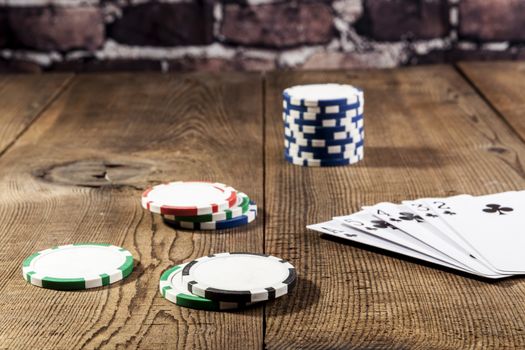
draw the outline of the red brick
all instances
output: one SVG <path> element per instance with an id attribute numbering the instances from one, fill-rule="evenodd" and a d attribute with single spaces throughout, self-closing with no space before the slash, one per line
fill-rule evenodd
<path id="1" fill-rule="evenodd" d="M 327 43 L 334 37 L 333 16 L 330 6 L 321 2 L 306 3 L 286 3 L 251 5 L 228 4 L 224 6 L 224 14 L 221 33 L 225 40 L 232 43 L 250 46 L 257 46 L 278 48 Z"/>
<path id="2" fill-rule="evenodd" d="M 206 1 L 187 3 L 148 3 L 125 7 L 121 18 L 116 20 L 110 27 L 110 36 L 118 42 L 133 45 L 166 46 L 191 45 L 204 45 L 213 42 L 213 8 L 211 2 Z"/>
<path id="3" fill-rule="evenodd" d="M 459 14 L 460 18 L 459 29 L 459 37 L 477 40 L 497 41 L 518 40 L 525 40 L 525 2 L 522 0 L 462 0 L 459 4 Z"/>
<path id="4" fill-rule="evenodd" d="M 10 27 L 15 45 L 38 50 L 49 51 L 54 50 L 61 51 L 65 51 L 73 49 L 79 49 L 94 50 L 100 47 L 104 41 L 104 27 L 103 18 L 99 8 L 88 6 L 81 7 L 23 7 L 11 8 L 8 14 Z"/>
<path id="5" fill-rule="evenodd" d="M 371 37 L 377 40 L 388 41 L 396 41 L 404 39 L 428 39 L 447 36 L 450 28 L 448 20 L 449 10 L 446 0 L 367 0 L 365 4 L 364 16 L 357 25 L 358 32 Z"/>

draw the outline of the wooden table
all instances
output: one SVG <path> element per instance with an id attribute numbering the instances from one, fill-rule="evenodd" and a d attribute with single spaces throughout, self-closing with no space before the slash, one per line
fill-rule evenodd
<path id="1" fill-rule="evenodd" d="M 240 73 L 171 75 L 141 74 L 0 76 L 0 348 L 16 349 L 130 348 L 303 349 L 391 348 L 448 349 L 525 347 L 525 280 L 518 278 L 491 283 L 475 280 L 363 247 L 323 239 L 304 226 L 358 210 L 362 205 L 427 196 L 447 196 L 461 193 L 480 194 L 525 188 L 525 63 L 486 63 L 365 71 Z M 365 88 L 366 140 L 365 161 L 356 166 L 327 168 L 303 168 L 285 163 L 282 156 L 281 90 L 289 85 L 313 82 L 346 82 Z M 266 252 L 288 259 L 296 266 L 300 279 L 294 293 L 265 305 L 238 312 L 203 312 L 175 306 L 162 298 L 158 291 L 159 276 L 167 267 L 214 252 L 226 251 Z M 201 179 L 228 183 L 253 197 L 261 210 L 256 222 L 246 227 L 213 233 L 172 230 L 140 207 L 140 193 L 147 185 L 174 179 Z M 21 278 L 21 262 L 27 255 L 50 246 L 83 241 L 107 242 L 127 247 L 139 261 L 131 277 L 107 288 L 76 292 L 61 292 L 32 287 Z"/>

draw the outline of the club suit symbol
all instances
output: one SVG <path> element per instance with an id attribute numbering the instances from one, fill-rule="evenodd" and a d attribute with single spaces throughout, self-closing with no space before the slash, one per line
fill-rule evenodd
<path id="1" fill-rule="evenodd" d="M 389 228 L 394 230 L 398 229 L 396 227 L 389 223 L 383 220 L 372 220 L 371 223 L 373 223 L 373 227 L 383 229 Z"/>
<path id="2" fill-rule="evenodd" d="M 411 221 L 414 220 L 417 222 L 424 222 L 424 220 L 421 216 L 413 214 L 414 213 L 404 212 L 400 212 L 399 215 L 399 219 L 407 221 Z"/>
<path id="3" fill-rule="evenodd" d="M 513 208 L 508 207 L 504 207 L 498 204 L 487 204 L 486 207 L 488 208 L 483 209 L 484 212 L 489 213 L 499 213 L 499 215 L 505 215 L 506 212 L 512 212 L 513 210 Z"/>

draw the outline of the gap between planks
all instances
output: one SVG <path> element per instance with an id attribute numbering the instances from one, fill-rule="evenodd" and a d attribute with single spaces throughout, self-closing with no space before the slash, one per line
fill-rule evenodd
<path id="1" fill-rule="evenodd" d="M 67 77 L 60 87 L 57 90 L 41 108 L 40 110 L 36 112 L 34 117 L 16 136 L 11 142 L 9 142 L 3 150 L 0 150 L 0 158 L 4 156 L 16 143 L 39 119 L 48 109 L 66 90 L 71 84 L 76 75 L 72 74 L 68 77 Z"/>
<path id="2" fill-rule="evenodd" d="M 521 142 L 525 144 L 525 140 L 522 136 L 516 129 L 508 120 L 505 116 L 503 112 L 502 112 L 492 103 L 488 97 L 483 91 L 476 83 L 473 79 L 471 79 L 461 66 L 460 64 L 454 62 L 453 66 L 458 73 L 476 93 L 480 98 L 506 125 L 512 132 Z"/>

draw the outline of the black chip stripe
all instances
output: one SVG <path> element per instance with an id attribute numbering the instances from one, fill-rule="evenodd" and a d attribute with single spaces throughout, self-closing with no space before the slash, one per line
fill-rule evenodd
<path id="1" fill-rule="evenodd" d="M 197 284 L 197 282 L 195 281 L 191 281 L 189 282 L 188 283 L 188 290 L 191 294 L 193 291 L 193 285 Z"/>
<path id="2" fill-rule="evenodd" d="M 184 267 L 182 271 L 182 276 L 188 276 L 191 268 L 194 265 L 198 262 L 197 260 L 193 260 Z"/>
<path id="3" fill-rule="evenodd" d="M 295 286 L 297 282 L 297 274 L 294 268 L 289 268 L 289 274 L 287 278 L 282 283 L 288 285 L 288 291 L 292 290 Z"/>
<path id="4" fill-rule="evenodd" d="M 267 287 L 269 288 L 265 288 L 268 292 L 268 300 L 272 300 L 276 298 L 276 290 L 272 287 Z"/>
<path id="5" fill-rule="evenodd" d="M 205 290 L 205 298 L 212 300 L 228 302 L 246 303 L 251 302 L 251 295 L 250 291 L 236 291 L 224 290 L 210 287 Z"/>

